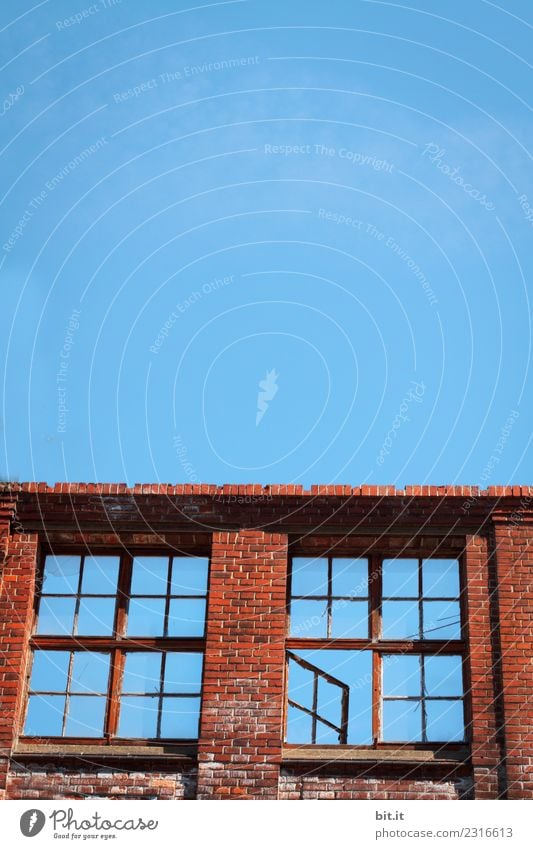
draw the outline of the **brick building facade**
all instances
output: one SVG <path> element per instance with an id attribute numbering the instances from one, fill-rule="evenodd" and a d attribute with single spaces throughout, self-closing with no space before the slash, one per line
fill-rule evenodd
<path id="1" fill-rule="evenodd" d="M 533 603 L 532 556 L 533 487 L 411 487 L 271 486 L 146 485 L 46 484 L 4 484 L 0 499 L 0 798 L 327 799 L 533 799 Z M 194 576 L 202 563 L 209 564 L 206 588 Z M 199 657 L 202 671 L 194 685 L 192 677 Z"/>

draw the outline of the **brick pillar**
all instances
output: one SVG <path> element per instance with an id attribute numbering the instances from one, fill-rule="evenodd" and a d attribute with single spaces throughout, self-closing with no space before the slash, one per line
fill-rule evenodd
<path id="1" fill-rule="evenodd" d="M 498 689 L 494 674 L 498 667 L 499 645 L 495 644 L 494 617 L 494 600 L 490 598 L 494 588 L 490 577 L 489 560 L 490 555 L 487 537 L 475 535 L 467 537 L 465 554 L 466 566 L 466 586 L 469 653 L 470 700 L 472 713 L 470 730 L 475 799 L 497 799 L 500 792 L 500 778 L 501 749 L 498 737 L 497 695 Z"/>
<path id="2" fill-rule="evenodd" d="M 285 535 L 250 529 L 214 533 L 209 588 L 209 603 L 199 758 L 198 799 L 256 798 L 277 799 L 282 741 L 284 658 L 286 605 L 287 539 Z"/>
<path id="3" fill-rule="evenodd" d="M 499 589 L 500 635 L 502 654 L 502 675 L 508 790 L 508 799 L 533 799 L 533 566 L 533 512 L 518 508 L 516 512 L 494 517 L 495 533 L 495 549 Z"/>
<path id="4" fill-rule="evenodd" d="M 23 685 L 26 668 L 28 651 L 27 647 L 32 618 L 37 548 L 38 536 L 25 534 L 7 535 L 7 545 L 3 561 L 0 565 L 0 799 L 5 797 L 6 781 L 10 754 L 17 735 L 23 696 Z M 0 521 L 3 516 L 0 510 Z"/>

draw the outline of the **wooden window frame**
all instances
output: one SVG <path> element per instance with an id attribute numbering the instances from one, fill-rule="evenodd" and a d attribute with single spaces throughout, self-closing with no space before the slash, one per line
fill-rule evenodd
<path id="1" fill-rule="evenodd" d="M 210 552 L 195 549 L 175 551 L 155 549 L 133 549 L 126 551 L 99 547 L 83 551 L 71 547 L 47 549 L 41 552 L 39 573 L 34 596 L 34 613 L 32 631 L 29 641 L 30 662 L 26 679 L 24 706 L 18 734 L 21 744 L 74 746 L 85 745 L 106 747 L 159 746 L 167 744 L 183 744 L 188 747 L 197 743 L 198 738 L 122 737 L 118 735 L 120 702 L 126 655 L 133 652 L 159 651 L 165 658 L 167 652 L 202 653 L 202 671 L 205 667 L 205 652 L 209 588 Z M 34 653 L 38 650 L 57 651 L 91 651 L 110 654 L 110 663 L 103 731 L 100 737 L 86 736 L 28 735 L 23 733 L 29 702 L 30 684 Z M 81 561 L 77 592 L 67 596 L 76 598 L 76 614 L 79 608 L 80 599 L 86 595 L 80 592 L 85 556 L 112 556 L 120 558 L 116 594 L 87 594 L 87 597 L 111 597 L 116 599 L 112 636 L 79 636 L 75 634 L 43 635 L 36 633 L 46 557 L 65 554 L 79 556 Z M 133 562 L 136 557 L 166 557 L 170 560 L 167 576 L 167 595 L 152 596 L 165 598 L 165 632 L 167 628 L 168 612 L 171 598 L 203 598 L 206 602 L 203 635 L 199 637 L 165 636 L 133 637 L 127 635 L 128 608 L 131 597 Z M 207 587 L 204 594 L 181 596 L 168 593 L 171 577 L 171 562 L 174 557 L 205 557 L 208 561 Z M 203 670 L 199 693 L 173 694 L 177 697 L 184 695 L 201 699 L 203 691 Z M 70 687 L 73 654 L 70 655 L 66 694 Z M 154 694 L 160 704 L 164 694 L 161 684 L 161 690 Z M 68 709 L 66 705 L 63 720 L 63 732 L 68 716 Z M 132 598 L 142 598 L 151 596 L 135 593 Z M 161 717 L 158 709 L 157 726 L 160 730 Z M 160 676 L 164 674 L 164 662 L 162 662 Z M 44 596 L 58 596 L 63 594 L 51 593 Z"/>
<path id="2" fill-rule="evenodd" d="M 287 621 L 285 677 L 287 697 L 285 701 L 284 732 L 284 746 L 287 750 L 301 748 L 314 747 L 326 750 L 344 748 L 375 750 L 382 749 L 423 750 L 448 751 L 462 750 L 470 743 L 470 707 L 468 697 L 467 641 L 466 636 L 467 619 L 465 605 L 465 579 L 463 556 L 459 553 L 402 553 L 395 556 L 393 552 L 352 553 L 309 553 L 300 550 L 289 557 L 289 570 L 287 586 Z M 360 651 L 371 651 L 372 686 L 372 744 L 320 744 L 312 743 L 298 744 L 287 742 L 288 670 L 289 655 L 301 649 L 330 649 Z M 464 738 L 460 741 L 428 742 L 424 739 L 414 742 L 383 740 L 382 704 L 384 700 L 382 666 L 383 656 L 389 654 L 429 656 L 457 655 L 461 657 L 463 674 L 463 695 L 457 699 L 463 702 L 464 720 Z M 292 599 L 301 597 L 292 595 L 293 560 L 302 557 L 328 559 L 328 596 L 331 585 L 330 578 L 333 559 L 368 559 L 369 615 L 369 629 L 367 638 L 301 637 L 291 636 L 291 624 L 290 613 Z M 422 561 L 428 559 L 457 560 L 459 568 L 460 639 L 426 639 L 422 637 L 406 639 L 388 639 L 382 637 L 383 560 L 396 559 L 418 559 L 418 597 L 406 600 L 418 605 L 420 623 L 422 604 Z M 424 682 L 422 681 L 421 703 L 428 697 L 424 696 Z M 426 736 L 426 728 L 423 722 L 423 735 Z M 419 634 L 423 634 L 421 622 Z M 438 597 L 430 601 L 440 601 Z"/>

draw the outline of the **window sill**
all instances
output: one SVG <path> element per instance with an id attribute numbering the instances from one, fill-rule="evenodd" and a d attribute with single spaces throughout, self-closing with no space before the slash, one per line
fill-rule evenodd
<path id="1" fill-rule="evenodd" d="M 129 743 L 116 745 L 87 743 L 78 741 L 67 744 L 44 740 L 40 742 L 19 742 L 12 751 L 12 757 L 22 762 L 26 761 L 82 762 L 86 765 L 116 764 L 118 762 L 136 764 L 140 762 L 148 762 L 152 765 L 156 762 L 188 765 L 196 763 L 197 757 L 197 744 L 141 744 Z"/>
<path id="2" fill-rule="evenodd" d="M 387 763 L 398 765 L 406 764 L 427 765 L 442 765 L 465 764 L 470 760 L 470 748 L 466 745 L 444 746 L 433 749 L 429 748 L 403 747 L 377 748 L 334 745 L 330 746 L 317 746 L 285 745 L 282 751 L 282 761 L 286 764 L 306 762 L 330 763 L 334 762 L 349 763 L 382 764 Z"/>

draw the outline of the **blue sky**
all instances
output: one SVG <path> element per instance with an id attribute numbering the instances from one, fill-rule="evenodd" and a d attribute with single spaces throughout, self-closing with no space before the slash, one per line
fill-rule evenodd
<path id="1" fill-rule="evenodd" d="M 22 480 L 351 483 L 526 483 L 531 481 L 530 281 L 533 276 L 533 199 L 531 75 L 533 10 L 528 0 L 458 2 L 347 0 L 333 3 L 253 0 L 198 4 L 178 0 L 12 1 L 0 10 L 2 105 L 0 117 L 2 336 L 2 476 Z"/>

